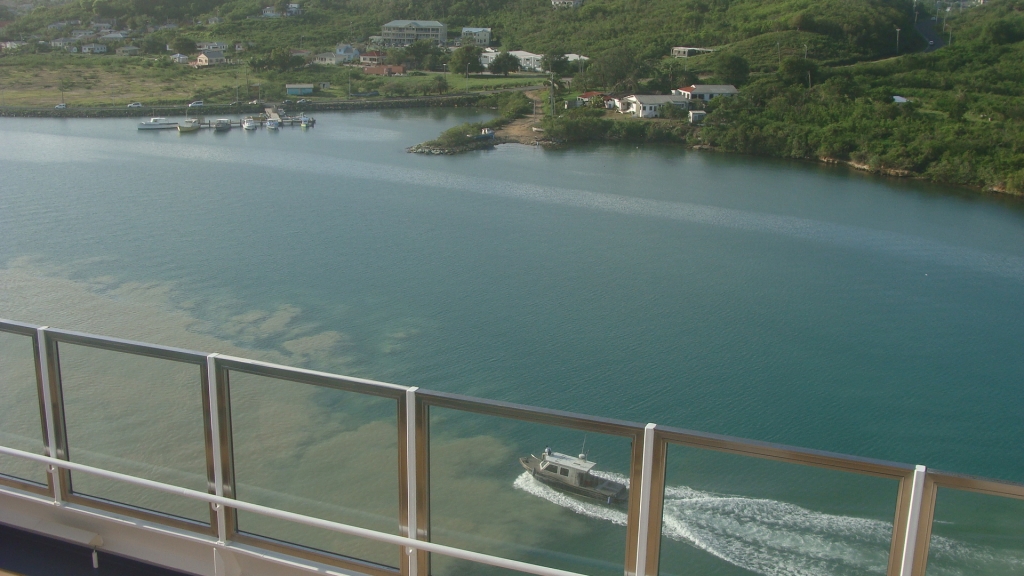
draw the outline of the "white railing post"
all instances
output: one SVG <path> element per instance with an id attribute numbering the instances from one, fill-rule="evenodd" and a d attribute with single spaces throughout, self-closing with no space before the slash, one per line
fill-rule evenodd
<path id="1" fill-rule="evenodd" d="M 58 458 L 57 448 L 58 444 L 56 434 L 56 418 L 53 408 L 53 401 L 50 383 L 49 363 L 50 357 L 45 330 L 49 327 L 43 326 L 37 329 L 37 336 L 39 355 L 39 362 L 43 396 L 45 421 L 47 432 L 47 453 L 52 458 Z M 53 504 L 59 507 L 62 503 L 62 493 L 61 470 L 49 464 L 48 471 L 53 491 Z"/>
<path id="2" fill-rule="evenodd" d="M 904 544 L 900 576 L 911 576 L 913 572 L 915 555 L 918 535 L 925 480 L 927 473 L 927 468 L 922 465 L 917 465 L 914 472 L 911 493 L 906 536 Z"/>
<path id="3" fill-rule="evenodd" d="M 406 424 L 406 459 L 407 509 L 408 537 L 412 539 L 418 539 L 417 492 L 417 464 L 416 453 L 417 449 L 416 420 L 417 415 L 416 404 L 416 392 L 419 387 L 412 387 L 406 390 L 405 402 Z M 405 551 L 408 560 L 409 572 L 408 576 L 417 576 L 418 570 L 418 554 L 416 549 L 406 546 Z"/>
<path id="4" fill-rule="evenodd" d="M 214 492 L 216 496 L 223 497 L 223 474 L 219 412 L 219 400 L 217 386 L 217 368 L 216 361 L 217 353 L 208 354 L 206 366 L 209 402 L 212 448 L 213 467 L 214 471 Z M 227 541 L 226 510 L 222 504 L 213 504 L 216 516 L 218 544 L 223 544 Z"/>
<path id="5" fill-rule="evenodd" d="M 644 433 L 643 458 L 641 475 L 638 536 L 636 567 L 636 576 L 645 576 L 646 569 L 649 529 L 649 524 L 653 469 L 654 441 L 654 435 L 656 424 L 649 423 L 645 426 Z"/>

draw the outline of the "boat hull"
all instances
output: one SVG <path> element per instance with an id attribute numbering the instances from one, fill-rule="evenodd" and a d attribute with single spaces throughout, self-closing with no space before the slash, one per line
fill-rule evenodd
<path id="1" fill-rule="evenodd" d="M 172 130 L 178 127 L 178 123 L 166 123 L 156 124 L 140 123 L 138 126 L 138 130 Z"/>
<path id="2" fill-rule="evenodd" d="M 187 125 L 183 126 L 179 125 L 177 129 L 179 133 L 191 133 L 196 132 L 200 130 L 200 125 Z"/>
<path id="3" fill-rule="evenodd" d="M 537 480 L 557 490 L 595 500 L 610 505 L 625 504 L 628 499 L 628 489 L 622 484 L 609 480 L 603 480 L 598 487 L 590 487 L 578 486 L 561 480 L 556 476 L 547 473 L 540 469 L 541 459 L 532 456 L 519 458 L 520 464 Z"/>

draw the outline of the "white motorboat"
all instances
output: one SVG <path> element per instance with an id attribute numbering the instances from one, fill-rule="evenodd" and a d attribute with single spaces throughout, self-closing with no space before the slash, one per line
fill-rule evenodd
<path id="1" fill-rule="evenodd" d="M 259 122 L 251 117 L 245 117 L 242 122 L 242 128 L 246 130 L 256 130 L 259 126 Z"/>
<path id="2" fill-rule="evenodd" d="M 179 123 L 169 121 L 165 118 L 159 117 L 154 117 L 147 121 L 138 123 L 138 130 L 166 130 L 177 129 Z"/>
<path id="3" fill-rule="evenodd" d="M 266 122 L 266 128 L 269 129 L 278 129 L 279 127 L 279 122 L 277 119 L 273 118 L 269 118 Z"/>

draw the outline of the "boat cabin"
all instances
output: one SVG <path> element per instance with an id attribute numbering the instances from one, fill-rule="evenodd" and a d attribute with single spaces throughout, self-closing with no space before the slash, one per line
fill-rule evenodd
<path id="1" fill-rule="evenodd" d="M 582 453 L 578 458 L 556 452 L 548 452 L 543 455 L 538 471 L 542 473 L 559 476 L 558 480 L 575 486 L 586 487 L 595 487 L 600 480 L 590 473 L 597 463 L 588 461 Z"/>

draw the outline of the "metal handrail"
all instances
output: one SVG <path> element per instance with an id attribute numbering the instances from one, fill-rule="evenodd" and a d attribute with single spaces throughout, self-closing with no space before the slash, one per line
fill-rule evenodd
<path id="1" fill-rule="evenodd" d="M 470 551 L 439 544 L 381 532 L 285 511 L 260 505 L 214 495 L 190 489 L 136 477 L 85 465 L 39 455 L 15 449 L 0 446 L 0 453 L 46 464 L 52 467 L 82 472 L 113 480 L 210 503 L 214 505 L 237 509 L 295 523 L 395 545 L 444 555 L 455 558 L 542 576 L 586 576 L 579 573 L 541 566 Z"/>
<path id="2" fill-rule="evenodd" d="M 888 576 L 924 576 L 938 487 L 1024 500 L 1024 484 L 939 471 L 899 463 L 650 424 L 643 424 L 428 390 L 245 359 L 69 331 L 0 319 L 0 333 L 20 334 L 32 338 L 39 388 L 43 441 L 56 459 L 0 446 L 0 453 L 50 464 L 50 484 L 41 491 L 40 486 L 0 474 L 0 483 L 54 498 L 55 504 L 68 499 L 66 480 L 71 469 L 209 502 L 215 505 L 210 529 L 220 545 L 229 546 L 231 538 L 243 539 L 231 524 L 225 527 L 226 509 L 242 510 L 401 546 L 405 549 L 401 574 L 413 575 L 430 569 L 428 552 L 545 576 L 568 576 L 574 573 L 429 542 L 429 407 L 442 408 L 630 438 L 634 445 L 629 475 L 642 489 L 631 492 L 627 525 L 626 574 L 637 576 L 657 575 L 667 447 L 671 444 L 899 480 Z M 398 401 L 400 498 L 399 532 L 407 536 L 398 536 L 274 509 L 232 499 L 233 463 L 223 449 L 230 448 L 231 421 L 227 379 L 229 370 L 392 399 Z M 66 457 L 57 343 L 74 344 L 117 352 L 189 363 L 200 366 L 207 417 L 207 447 L 212 495 L 60 459 Z M 173 524 L 174 519 L 124 505 L 89 501 L 84 504 Z"/>

